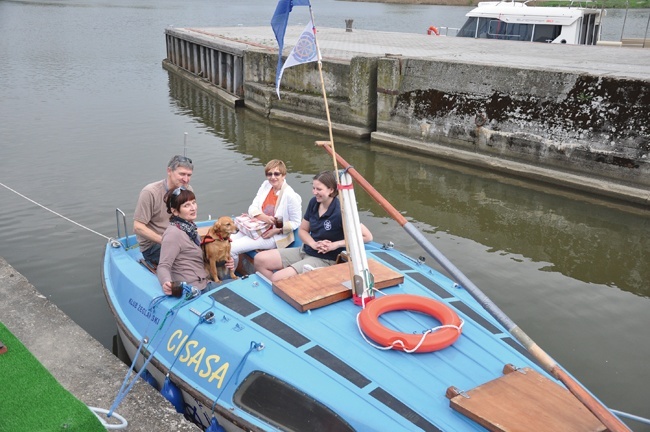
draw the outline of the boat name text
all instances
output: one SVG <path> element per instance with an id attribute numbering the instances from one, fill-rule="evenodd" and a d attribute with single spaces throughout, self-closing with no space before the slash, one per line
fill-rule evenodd
<path id="1" fill-rule="evenodd" d="M 229 367 L 228 361 L 220 365 L 220 356 L 216 354 L 210 354 L 206 356 L 206 347 L 200 347 L 197 340 L 188 340 L 189 335 L 184 335 L 182 330 L 178 329 L 170 337 L 167 344 L 167 350 L 173 353 L 174 356 L 178 356 L 182 349 L 182 354 L 178 357 L 178 361 L 185 363 L 189 367 L 194 366 L 194 370 L 200 377 L 205 378 L 210 382 L 217 379 L 217 388 L 221 388 Z"/>
<path id="2" fill-rule="evenodd" d="M 159 324 L 160 320 L 159 318 L 151 313 L 151 310 L 148 309 L 144 306 L 140 304 L 136 301 L 134 299 L 130 298 L 129 300 L 129 304 L 140 313 L 150 320 L 156 324 Z"/>

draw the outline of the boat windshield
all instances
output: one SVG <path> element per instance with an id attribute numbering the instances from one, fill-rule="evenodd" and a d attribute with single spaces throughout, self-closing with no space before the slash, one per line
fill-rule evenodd
<path id="1" fill-rule="evenodd" d="M 562 29 L 562 25 L 507 23 L 495 18 L 486 18 L 470 17 L 457 34 L 458 37 L 466 37 L 509 40 L 522 41 L 547 42 L 551 42 L 557 38 L 560 34 Z"/>
<path id="2" fill-rule="evenodd" d="M 236 405 L 258 417 L 287 431 L 294 431 L 299 432 L 313 430 L 326 430 L 332 432 L 354 432 L 353 428 L 342 418 L 320 402 L 283 381 L 277 378 L 260 371 L 255 371 L 249 375 L 235 392 L 234 401 Z"/>

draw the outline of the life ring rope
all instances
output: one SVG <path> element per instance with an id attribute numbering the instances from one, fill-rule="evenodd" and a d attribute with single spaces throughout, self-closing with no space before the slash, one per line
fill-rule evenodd
<path id="1" fill-rule="evenodd" d="M 384 350 L 390 349 L 401 350 L 407 353 L 422 352 L 430 352 L 442 349 L 454 343 L 462 332 L 464 322 L 453 309 L 444 303 L 427 297 L 407 294 L 393 294 L 374 300 L 357 315 L 357 327 L 364 340 L 373 347 Z M 441 325 L 423 331 L 421 335 L 403 333 L 387 328 L 379 322 L 379 318 L 382 314 L 394 311 L 416 311 L 430 316 L 439 321 Z"/>
<path id="2" fill-rule="evenodd" d="M 446 328 L 455 328 L 460 336 L 464 324 L 464 320 L 460 319 L 461 323 L 457 326 L 452 324 L 448 325 L 443 325 L 428 329 L 422 333 L 422 336 L 418 344 L 413 349 L 408 349 L 403 341 L 399 339 L 394 341 L 391 345 L 385 346 L 378 345 L 372 342 L 365 334 L 362 330 L 359 321 L 360 312 L 357 316 L 357 326 L 360 334 L 366 343 L 374 348 L 381 350 L 400 349 L 407 353 L 411 353 L 416 352 L 424 342 L 427 335 L 431 334 L 438 330 Z"/>

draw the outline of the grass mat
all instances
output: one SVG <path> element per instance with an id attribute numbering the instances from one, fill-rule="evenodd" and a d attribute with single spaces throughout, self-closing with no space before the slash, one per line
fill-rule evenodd
<path id="1" fill-rule="evenodd" d="M 105 428 L 91 410 L 63 387 L 58 382 L 5 326 L 0 322 L 0 339 L 9 350 L 0 356 L 0 432 L 48 432 L 53 431 L 106 432 Z"/>

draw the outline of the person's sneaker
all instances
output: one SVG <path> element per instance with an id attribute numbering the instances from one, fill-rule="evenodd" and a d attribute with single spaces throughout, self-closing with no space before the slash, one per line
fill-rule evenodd
<path id="1" fill-rule="evenodd" d="M 314 270 L 314 269 L 311 265 L 307 264 L 303 266 L 303 273 L 306 273 L 310 271 Z"/>

